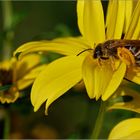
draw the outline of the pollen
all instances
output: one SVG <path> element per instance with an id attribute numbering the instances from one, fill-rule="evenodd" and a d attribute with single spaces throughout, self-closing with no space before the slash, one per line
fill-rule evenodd
<path id="1" fill-rule="evenodd" d="M 127 66 L 134 65 L 135 65 L 136 61 L 135 63 L 135 59 L 133 55 L 128 49 L 123 47 L 119 47 L 117 50 L 117 54 L 120 59 L 121 60 L 125 63 L 126 63 Z"/>

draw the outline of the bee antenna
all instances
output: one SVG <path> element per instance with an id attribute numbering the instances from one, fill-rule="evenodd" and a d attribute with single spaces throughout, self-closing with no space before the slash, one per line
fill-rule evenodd
<path id="1" fill-rule="evenodd" d="M 84 52 L 90 50 L 94 50 L 90 48 L 88 49 L 86 49 L 77 54 L 77 56 L 78 56 Z"/>

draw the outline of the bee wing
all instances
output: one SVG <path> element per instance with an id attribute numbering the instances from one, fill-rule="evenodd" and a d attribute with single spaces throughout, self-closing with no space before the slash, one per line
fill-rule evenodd
<path id="1" fill-rule="evenodd" d="M 133 46 L 137 48 L 138 47 L 140 47 L 140 40 L 125 40 L 121 39 L 123 40 L 119 39 L 121 40 L 109 40 L 104 43 L 103 46 L 109 49 L 111 49 L 121 47 L 129 46 Z"/>

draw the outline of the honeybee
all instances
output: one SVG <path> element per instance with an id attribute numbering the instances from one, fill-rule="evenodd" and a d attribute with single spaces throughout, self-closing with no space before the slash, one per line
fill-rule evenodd
<path id="1" fill-rule="evenodd" d="M 109 40 L 103 43 L 98 44 L 95 49 L 93 53 L 93 58 L 97 58 L 101 60 L 104 60 L 112 58 L 121 59 L 122 59 L 123 56 L 120 56 L 124 54 L 122 53 L 121 55 L 121 51 L 125 51 L 132 61 L 132 63 L 140 67 L 140 40 Z"/>

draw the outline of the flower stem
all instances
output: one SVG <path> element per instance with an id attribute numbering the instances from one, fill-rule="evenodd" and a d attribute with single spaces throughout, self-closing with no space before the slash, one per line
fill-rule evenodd
<path id="1" fill-rule="evenodd" d="M 4 128 L 3 139 L 9 139 L 10 127 L 10 117 L 8 111 L 5 111 L 5 122 L 4 120 L 5 124 L 4 122 Z"/>
<path id="2" fill-rule="evenodd" d="M 101 101 L 101 103 L 98 114 L 94 129 L 93 130 L 91 137 L 91 139 L 97 139 L 99 137 L 103 123 L 105 113 L 106 109 L 106 102 L 105 101 Z"/>
<path id="3" fill-rule="evenodd" d="M 13 15 L 12 6 L 12 2 L 9 0 L 8 1 L 6 0 L 2 1 L 0 2 L 2 2 L 2 6 L 3 20 L 3 29 L 5 33 L 5 36 L 3 40 L 3 51 L 2 56 L 3 54 L 2 58 L 3 60 L 8 59 L 12 56 L 12 49 L 13 43 L 14 33 L 12 29 L 12 21 Z"/>

